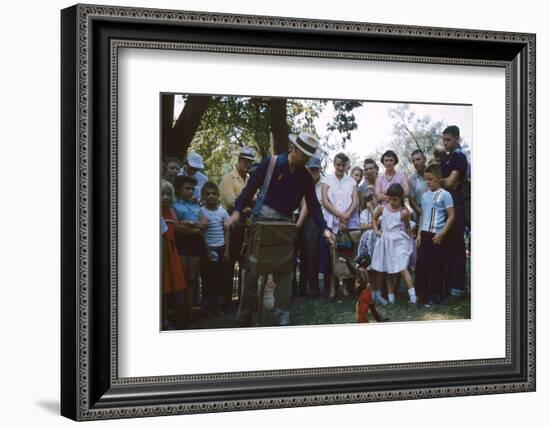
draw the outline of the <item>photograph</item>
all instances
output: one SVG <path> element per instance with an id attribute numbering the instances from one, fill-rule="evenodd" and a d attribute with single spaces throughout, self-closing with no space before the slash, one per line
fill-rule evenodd
<path id="1" fill-rule="evenodd" d="M 535 302 L 535 116 L 536 34 L 482 24 L 470 26 L 448 21 L 416 23 L 407 18 L 375 23 L 362 14 L 356 21 L 298 17 L 78 4 L 61 12 L 61 320 L 61 413 L 74 421 L 395 401 L 528 392 L 536 391 Z"/>
<path id="2" fill-rule="evenodd" d="M 466 320 L 471 319 L 471 165 L 474 148 L 472 105 L 386 100 L 307 99 L 217 94 L 160 93 L 161 155 L 160 191 L 161 285 L 159 291 L 161 307 L 160 329 L 165 332 L 178 330 L 294 326 Z"/>

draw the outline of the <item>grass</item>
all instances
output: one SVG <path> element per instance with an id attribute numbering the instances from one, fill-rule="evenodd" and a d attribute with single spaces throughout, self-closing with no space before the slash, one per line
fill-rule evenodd
<path id="1" fill-rule="evenodd" d="M 355 323 L 355 298 L 342 298 L 335 301 L 330 301 L 325 298 L 307 300 L 293 304 L 291 311 L 291 325 L 317 324 L 332 324 Z M 440 305 L 431 308 L 417 307 L 409 304 L 404 297 L 398 299 L 395 305 L 381 306 L 376 304 L 376 309 L 381 317 L 389 322 L 425 321 L 428 320 L 445 320 L 470 319 L 470 304 L 469 300 L 450 306 L 444 306 Z M 375 321 L 371 314 L 369 314 L 369 321 Z"/>
<path id="2" fill-rule="evenodd" d="M 355 322 L 355 297 L 340 298 L 332 301 L 325 297 L 309 298 L 300 297 L 293 299 L 290 314 L 291 325 L 349 324 Z M 470 319 L 470 302 L 469 298 L 462 302 L 449 306 L 438 305 L 430 308 L 412 306 L 408 303 L 404 294 L 398 294 L 396 305 L 383 306 L 377 305 L 377 309 L 381 317 L 388 322 L 432 321 Z M 228 313 L 218 316 L 210 315 L 197 319 L 189 329 L 235 328 L 234 313 Z M 270 326 L 274 325 L 269 312 L 264 312 L 263 320 L 260 326 Z M 374 322 L 374 318 L 369 313 L 369 321 Z"/>
<path id="3" fill-rule="evenodd" d="M 338 298 L 332 301 L 325 297 L 310 298 L 298 297 L 293 299 L 290 311 L 290 325 L 315 325 L 346 324 L 355 323 L 355 297 Z M 470 319 L 471 315 L 469 295 L 464 301 L 450 306 L 437 305 L 430 308 L 412 306 L 407 301 L 407 295 L 402 283 L 401 286 L 401 293 L 397 293 L 396 304 L 392 306 L 385 306 L 377 305 L 378 314 L 387 322 L 435 321 Z M 204 315 L 193 322 L 189 329 L 235 328 L 235 312 L 219 315 Z M 258 326 L 273 326 L 274 322 L 269 312 L 264 312 L 262 322 Z M 467 282 L 470 282 L 469 259 L 467 265 Z M 375 322 L 370 312 L 368 321 Z"/>

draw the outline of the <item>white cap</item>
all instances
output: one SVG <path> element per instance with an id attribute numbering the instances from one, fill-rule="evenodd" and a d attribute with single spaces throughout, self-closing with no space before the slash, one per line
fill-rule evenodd
<path id="1" fill-rule="evenodd" d="M 202 157 L 197 153 L 193 152 L 189 152 L 187 156 L 187 162 L 190 167 L 202 170 L 203 168 L 204 170 L 204 165 Z"/>

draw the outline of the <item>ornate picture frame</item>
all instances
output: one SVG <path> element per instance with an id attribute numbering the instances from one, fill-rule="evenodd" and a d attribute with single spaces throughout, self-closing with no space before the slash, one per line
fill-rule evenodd
<path id="1" fill-rule="evenodd" d="M 86 420 L 334 404 L 531 391 L 535 390 L 535 34 L 528 34 L 346 22 L 83 5 L 76 5 L 61 12 L 62 82 L 62 304 L 61 414 L 75 420 Z M 495 67 L 504 69 L 506 74 L 506 228 L 506 354 L 503 358 L 316 368 L 119 378 L 118 335 L 118 229 L 117 212 L 119 199 L 117 133 L 118 49 L 123 47 L 169 50 L 185 49 L 200 52 L 215 52 L 416 63 Z"/>

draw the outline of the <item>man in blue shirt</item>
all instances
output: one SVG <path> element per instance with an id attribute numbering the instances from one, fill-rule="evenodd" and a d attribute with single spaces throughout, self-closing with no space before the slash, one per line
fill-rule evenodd
<path id="1" fill-rule="evenodd" d="M 278 156 L 265 197 L 258 214 L 258 220 L 280 220 L 292 222 L 292 214 L 300 205 L 301 199 L 305 198 L 308 211 L 319 230 L 326 239 L 333 243 L 335 237 L 326 225 L 315 190 L 315 184 L 311 175 L 305 167 L 311 156 L 315 154 L 318 146 L 318 141 L 314 136 L 302 132 L 299 136 L 293 135 L 288 136 L 293 145 L 288 153 Z M 238 222 L 241 214 L 263 184 L 270 162 L 269 156 L 258 167 L 252 175 L 235 203 L 235 210 L 225 224 L 227 228 Z M 273 313 L 278 325 L 288 325 L 291 293 L 292 272 L 274 274 L 274 280 L 277 286 L 276 291 L 276 301 Z M 237 316 L 237 320 L 242 326 L 250 323 L 256 302 L 257 277 L 248 274 Z"/>
<path id="2" fill-rule="evenodd" d="M 448 260 L 449 276 L 451 287 L 450 295 L 441 304 L 448 305 L 464 299 L 466 276 L 466 252 L 464 236 L 465 226 L 465 206 L 462 187 L 468 170 L 468 162 L 466 157 L 460 148 L 459 142 L 460 138 L 460 129 L 456 126 L 452 125 L 447 127 L 443 132 L 443 143 L 448 153 L 441 165 L 442 177 L 441 182 L 441 186 L 451 193 L 454 205 L 455 214 L 455 218 L 452 230 Z"/>

